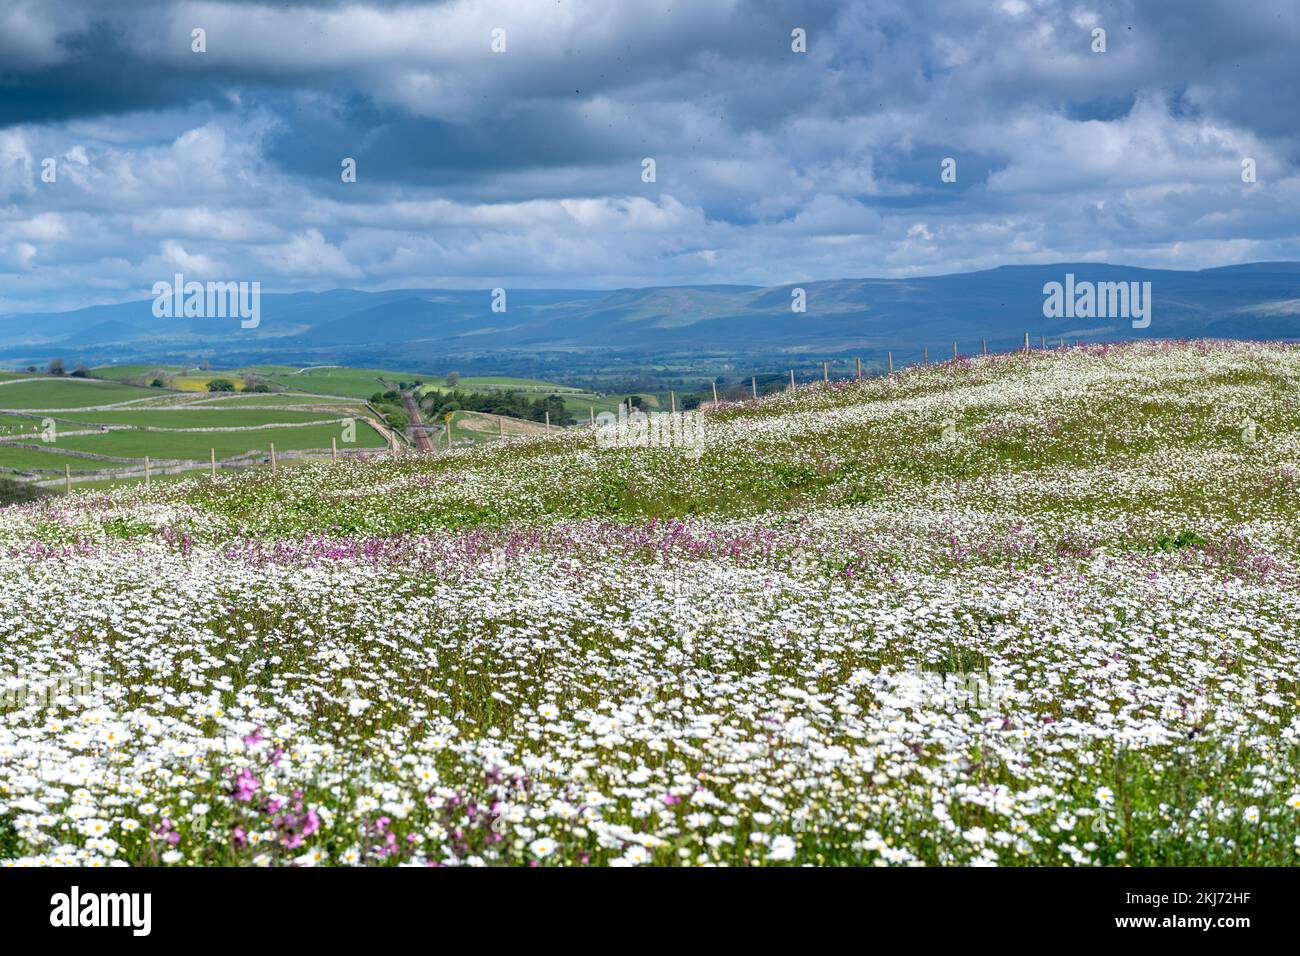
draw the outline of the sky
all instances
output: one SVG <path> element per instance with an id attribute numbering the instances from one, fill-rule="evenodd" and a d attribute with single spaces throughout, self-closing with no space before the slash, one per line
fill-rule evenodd
<path id="1" fill-rule="evenodd" d="M 766 285 L 831 278 L 941 274 L 1012 264 L 1091 261 L 1190 269 L 1259 260 L 1300 259 L 1300 112 L 1294 51 L 1300 48 L 1300 4 L 1292 0 L 1119 0 L 1079 4 L 1044 0 L 532 0 L 461 2 L 160 3 L 150 0 L 0 0 L 0 315 L 148 298 L 153 284 L 180 272 L 199 281 L 261 281 L 263 290 L 523 287 L 590 288 L 727 283 Z M 344 182 L 344 160 L 355 160 L 356 182 Z M 1243 160 L 1254 161 L 1255 182 L 1243 182 Z M 944 181 L 944 160 L 954 160 L 955 181 Z"/>

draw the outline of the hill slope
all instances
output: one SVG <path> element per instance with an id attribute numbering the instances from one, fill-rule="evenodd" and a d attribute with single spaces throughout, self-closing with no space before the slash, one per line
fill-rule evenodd
<path id="1" fill-rule="evenodd" d="M 1300 262 L 1256 263 L 1192 272 L 1082 263 L 1004 267 L 977 273 L 897 279 L 853 279 L 804 282 L 767 288 L 740 286 L 667 287 L 605 291 L 506 289 L 505 311 L 493 311 L 490 291 L 396 290 L 374 293 L 347 291 L 263 295 L 261 325 L 248 331 L 225 319 L 155 320 L 149 301 L 83 309 L 73 313 L 0 317 L 0 359 L 16 364 L 45 361 L 59 350 L 98 362 L 169 358 L 219 350 L 225 363 L 283 362 L 442 366 L 448 356 L 489 352 L 579 352 L 592 349 L 676 353 L 705 350 L 724 354 L 855 353 L 869 356 L 887 349 L 950 349 L 954 340 L 971 353 L 982 337 L 994 348 L 1017 344 L 1023 334 L 1075 341 L 1216 336 L 1287 339 L 1300 337 Z M 1064 281 L 1068 273 L 1080 281 L 1150 282 L 1153 305 L 1150 326 L 1137 330 L 1128 318 L 1044 318 L 1044 284 Z M 807 312 L 792 312 L 792 290 L 804 290 Z"/>
<path id="2" fill-rule="evenodd" d="M 0 512 L 0 659 L 11 674 L 78 674 L 105 687 L 74 699 L 23 699 L 8 716 L 0 757 L 0 806 L 24 859 L 102 860 L 107 846 L 67 809 L 72 796 L 111 824 L 114 858 L 131 862 L 305 862 L 869 864 L 1294 864 L 1299 831 L 1300 409 L 1300 348 L 1219 342 L 1072 349 L 915 368 L 882 379 L 814 386 L 709 412 L 658 443 L 582 428 L 429 458 L 332 464 L 37 502 Z M 158 857 L 158 829 L 180 834 L 173 854 Z"/>

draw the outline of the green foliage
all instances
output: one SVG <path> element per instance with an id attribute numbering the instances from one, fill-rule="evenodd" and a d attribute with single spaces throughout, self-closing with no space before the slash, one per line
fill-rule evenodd
<path id="1" fill-rule="evenodd" d="M 430 419 L 439 419 L 449 412 L 462 410 L 493 414 L 541 423 L 546 421 L 549 413 L 549 422 L 554 426 L 572 425 L 576 421 L 566 406 L 564 398 L 558 395 L 552 395 L 531 399 L 519 391 L 482 392 L 454 390 L 446 393 L 432 393 L 425 398 L 423 407 Z"/>
<path id="2" fill-rule="evenodd" d="M 8 505 L 24 503 L 46 496 L 49 492 L 37 486 L 7 478 L 0 478 L 0 505 Z"/>
<path id="3" fill-rule="evenodd" d="M 0 819 L 0 859 L 13 859 L 19 856 L 22 848 L 22 844 L 12 818 L 11 814 L 1 814 Z"/>
<path id="4" fill-rule="evenodd" d="M 113 538 L 126 539 L 149 536 L 153 531 L 153 526 L 146 521 L 127 515 L 119 515 L 104 522 L 103 527 L 105 534 Z"/>
<path id="5" fill-rule="evenodd" d="M 206 387 L 208 392 L 233 392 L 237 390 L 234 382 L 228 379 L 222 378 L 216 378 L 209 381 Z"/>
<path id="6" fill-rule="evenodd" d="M 1176 536 L 1162 535 L 1156 539 L 1156 549 L 1165 552 L 1180 550 L 1192 546 L 1202 546 L 1208 543 L 1206 539 L 1196 532 L 1191 530 L 1182 530 Z"/>

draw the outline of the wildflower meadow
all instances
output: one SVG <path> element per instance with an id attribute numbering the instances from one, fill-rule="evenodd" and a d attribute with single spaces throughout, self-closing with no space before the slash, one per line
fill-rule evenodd
<path id="1" fill-rule="evenodd" d="M 911 368 L 886 376 L 816 384 L 704 411 L 700 448 L 601 445 L 587 426 L 430 455 L 343 461 L 45 498 L 0 510 L 0 855 L 5 865 L 887 866 L 896 865 L 1294 865 L 1300 852 L 1300 504 L 1300 347 L 1253 343 L 1179 342 L 1034 350 Z"/>

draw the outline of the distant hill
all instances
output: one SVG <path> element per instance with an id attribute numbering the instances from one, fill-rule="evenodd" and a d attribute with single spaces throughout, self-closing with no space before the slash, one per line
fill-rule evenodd
<path id="1" fill-rule="evenodd" d="M 1023 333 L 1073 340 L 1203 337 L 1300 339 L 1300 262 L 1260 262 L 1194 271 L 1148 269 L 1092 263 L 1008 266 L 980 272 L 899 279 L 847 279 L 809 282 L 764 288 L 738 285 L 658 287 L 606 291 L 507 289 L 506 311 L 493 311 L 490 290 L 340 290 L 262 295 L 260 327 L 242 330 L 237 320 L 217 318 L 161 319 L 152 316 L 152 299 L 65 312 L 0 316 L 0 362 L 13 365 L 64 355 L 97 361 L 161 361 L 210 349 L 248 361 L 288 362 L 397 355 L 445 357 L 480 352 L 569 352 L 594 349 L 652 353 L 874 353 L 886 349 L 946 348 L 955 340 L 971 351 L 983 337 L 995 348 L 1020 342 Z M 1044 283 L 1063 282 L 1069 272 L 1079 281 L 1151 282 L 1153 317 L 1149 328 L 1136 329 L 1124 318 L 1048 319 L 1043 316 Z M 806 312 L 791 311 L 793 289 L 804 289 Z"/>

